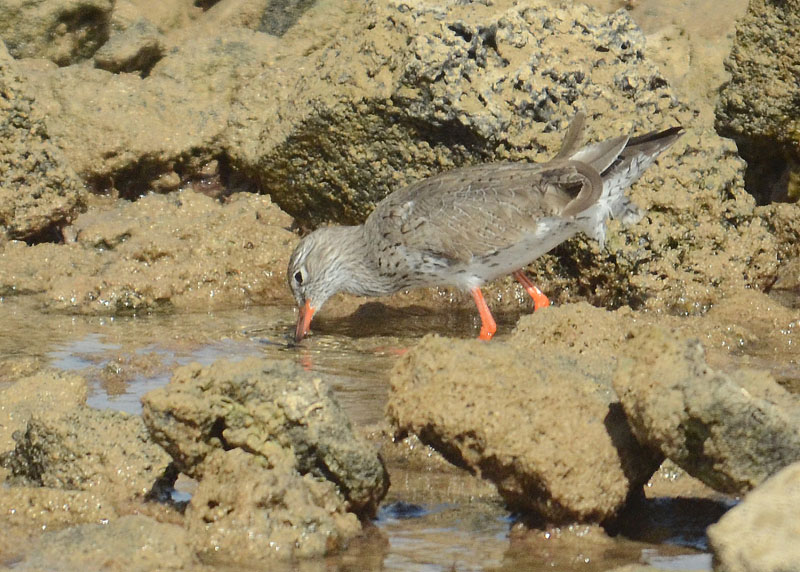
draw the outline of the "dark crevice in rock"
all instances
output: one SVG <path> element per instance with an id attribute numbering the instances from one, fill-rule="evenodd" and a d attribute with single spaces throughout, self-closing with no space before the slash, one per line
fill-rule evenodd
<path id="1" fill-rule="evenodd" d="M 222 154 L 206 158 L 190 157 L 181 157 L 170 160 L 157 159 L 146 157 L 112 173 L 89 179 L 88 186 L 95 194 L 104 194 L 110 191 L 118 193 L 120 198 L 135 201 L 152 192 L 166 193 L 183 188 L 189 188 L 217 199 L 222 199 L 236 192 L 257 190 L 253 183 L 232 168 L 229 156 Z"/>
<path id="2" fill-rule="evenodd" d="M 49 30 L 50 37 L 54 39 L 65 34 L 75 35 L 88 39 L 76 46 L 74 52 L 55 62 L 60 66 L 66 66 L 72 64 L 77 59 L 88 59 L 108 40 L 110 32 L 108 14 L 102 10 L 92 6 L 82 5 L 75 9 L 63 12 L 59 17 L 54 29 Z"/>
<path id="3" fill-rule="evenodd" d="M 219 2 L 219 0 L 195 0 L 194 5 L 204 10 L 208 10 L 209 9 Z"/>
<path id="4" fill-rule="evenodd" d="M 226 427 L 225 418 L 221 417 L 215 420 L 209 432 L 209 439 L 218 439 L 223 450 L 227 451 L 234 448 L 228 443 L 223 434 Z"/>
<path id="5" fill-rule="evenodd" d="M 10 239 L 24 240 L 25 243 L 30 246 L 45 243 L 51 243 L 60 244 L 64 242 L 63 231 L 64 227 L 67 226 L 67 222 L 63 220 L 52 221 L 50 225 L 43 228 L 34 234 L 17 235 L 13 229 L 9 229 L 8 235 Z"/>
<path id="6" fill-rule="evenodd" d="M 791 161 L 787 160 L 787 154 L 780 144 L 773 139 L 765 137 L 741 137 L 718 126 L 718 131 L 721 136 L 733 138 L 736 144 L 740 155 L 746 162 L 745 177 L 745 189 L 755 198 L 758 205 L 765 205 L 775 202 L 790 202 L 791 188 L 793 179 Z"/>

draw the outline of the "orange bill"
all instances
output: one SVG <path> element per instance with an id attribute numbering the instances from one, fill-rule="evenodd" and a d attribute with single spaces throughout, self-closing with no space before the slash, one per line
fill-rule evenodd
<path id="1" fill-rule="evenodd" d="M 315 309 L 311 305 L 309 300 L 306 300 L 305 305 L 299 309 L 299 315 L 296 327 L 296 337 L 295 335 L 296 342 L 300 342 L 308 333 L 310 330 L 310 325 Z"/>

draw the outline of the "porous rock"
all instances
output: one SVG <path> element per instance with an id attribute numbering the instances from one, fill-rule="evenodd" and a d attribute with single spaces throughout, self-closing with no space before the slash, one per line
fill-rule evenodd
<path id="1" fill-rule="evenodd" d="M 770 374 L 756 370 L 740 369 L 730 373 L 716 371 L 707 365 L 702 346 L 697 339 L 686 339 L 658 327 L 648 327 L 636 333 L 624 349 L 614 377 L 614 386 L 636 437 L 645 445 L 661 452 L 693 476 L 721 492 L 739 494 L 750 490 L 786 466 L 800 459 L 800 402 L 776 383 Z"/>
<path id="2" fill-rule="evenodd" d="M 179 470 L 202 480 L 205 476 L 205 458 L 214 451 L 238 448 L 269 463 L 277 448 L 289 449 L 293 458 L 292 471 L 334 483 L 353 512 L 372 515 L 388 487 L 388 476 L 380 458 L 367 441 L 354 433 L 349 421 L 325 383 L 288 362 L 252 358 L 237 362 L 219 361 L 206 368 L 194 365 L 177 370 L 170 384 L 143 397 L 143 416 L 153 436 L 172 456 Z"/>
<path id="3" fill-rule="evenodd" d="M 610 385 L 610 368 L 596 373 L 594 364 L 575 354 L 548 352 L 539 355 L 498 341 L 488 345 L 476 340 L 464 341 L 427 336 L 399 362 L 392 374 L 387 416 L 400 432 L 412 432 L 452 461 L 494 482 L 503 498 L 515 509 L 539 514 L 550 522 L 589 521 L 600 522 L 615 516 L 630 495 L 649 479 L 662 458 L 643 449 L 633 437 Z"/>
<path id="4" fill-rule="evenodd" d="M 12 450 L 16 444 L 13 438 L 14 432 L 26 430 L 28 421 L 33 417 L 40 417 L 44 415 L 58 415 L 85 403 L 88 392 L 86 380 L 80 375 L 53 370 L 44 370 L 22 377 L 0 391 L 0 453 Z"/>
<path id="5" fill-rule="evenodd" d="M 723 572 L 791 572 L 800 570 L 800 547 L 797 542 L 800 526 L 797 509 L 800 504 L 800 463 L 794 463 L 781 470 L 745 496 L 742 502 L 725 514 L 720 521 L 708 528 L 710 547 L 714 555 L 714 569 Z"/>
<path id="6" fill-rule="evenodd" d="M 192 497 L 186 516 L 191 545 L 205 562 L 227 563 L 234 562 L 250 566 L 271 561 L 324 556 L 346 547 L 348 541 L 361 532 L 361 526 L 355 514 L 348 512 L 336 487 L 332 482 L 296 472 L 295 458 L 291 451 L 274 444 L 261 449 L 270 456 L 253 455 L 240 448 L 228 450 L 216 449 L 207 456 L 203 464 L 203 477 Z"/>
<path id="7" fill-rule="evenodd" d="M 70 490 L 94 491 L 118 502 L 133 499 L 143 499 L 163 476 L 171 459 L 150 437 L 140 417 L 113 410 L 97 410 L 84 405 L 69 410 L 61 415 L 44 415 L 30 419 L 25 430 L 15 434 L 16 447 L 2 456 L 2 464 L 11 471 L 10 483 L 33 485 Z"/>
<path id="8" fill-rule="evenodd" d="M 295 236 L 287 230 L 291 220 L 272 204 L 268 197 L 242 193 L 232 196 L 224 204 L 192 190 L 167 195 L 151 195 L 134 203 L 120 200 L 93 205 L 66 230 L 66 244 L 38 244 L 30 246 L 18 241 L 9 243 L 0 255 L 5 272 L 0 275 L 0 294 L 39 293 L 47 308 L 87 314 L 105 314 L 172 309 L 208 309 L 288 300 L 289 293 L 283 277 Z"/>
<path id="9" fill-rule="evenodd" d="M 721 135 L 734 139 L 742 156 L 748 163 L 746 183 L 749 190 L 755 194 L 762 204 L 777 200 L 797 201 L 800 197 L 800 109 L 797 94 L 797 77 L 800 72 L 800 36 L 796 33 L 800 23 L 800 2 L 793 0 L 778 2 L 766 0 L 750 0 L 746 15 L 738 21 L 733 48 L 725 64 L 732 77 L 721 91 L 716 112 L 716 126 Z"/>
<path id="10" fill-rule="evenodd" d="M 33 240 L 48 238 L 73 218 L 82 209 L 85 198 L 85 191 L 62 151 L 52 142 L 41 107 L 36 100 L 35 93 L 22 77 L 18 63 L 14 61 L 0 41 L 0 106 L 0 248 L 7 239 Z"/>

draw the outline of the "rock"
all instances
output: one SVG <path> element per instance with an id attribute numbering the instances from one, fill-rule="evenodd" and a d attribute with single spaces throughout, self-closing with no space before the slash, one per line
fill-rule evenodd
<path id="1" fill-rule="evenodd" d="M 783 261 L 779 269 L 777 278 L 770 291 L 770 296 L 790 307 L 800 305 L 800 258 Z"/>
<path id="2" fill-rule="evenodd" d="M 144 498 L 156 482 L 163 477 L 170 461 L 169 456 L 150 438 L 140 417 L 113 410 L 98 410 L 82 405 L 59 416 L 32 417 L 28 422 L 27 428 L 15 436 L 16 448 L 2 456 L 2 464 L 11 471 L 10 483 L 70 490 L 91 491 L 118 502 Z"/>
<path id="3" fill-rule="evenodd" d="M 118 516 L 117 511 L 108 499 L 91 491 L 68 490 L 40 487 L 16 486 L 0 486 L 0 521 L 3 527 L 16 525 L 40 532 L 45 529 L 52 530 L 76 524 L 91 523 L 98 524 L 112 520 Z"/>
<path id="4" fill-rule="evenodd" d="M 164 53 L 163 37 L 156 26 L 146 19 L 140 19 L 125 30 L 112 36 L 94 55 L 94 62 L 96 67 L 113 73 L 128 72 L 139 72 L 142 76 L 146 76 Z"/>
<path id="5" fill-rule="evenodd" d="M 24 377 L 0 390 L 0 453 L 11 451 L 15 445 L 13 435 L 17 432 L 24 432 L 31 418 L 40 418 L 47 415 L 61 415 L 81 405 L 85 404 L 88 392 L 86 380 L 79 375 L 52 370 L 45 370 Z"/>
<path id="6" fill-rule="evenodd" d="M 392 374 L 387 416 L 400 432 L 412 432 L 452 461 L 494 482 L 502 496 L 514 509 L 538 513 L 550 522 L 588 521 L 601 522 L 616 516 L 630 494 L 648 480 L 662 459 L 641 447 L 632 436 L 620 406 L 610 386 L 610 367 L 598 372 L 592 362 L 579 355 L 558 352 L 532 353 L 498 341 L 490 346 L 475 340 L 466 341 L 427 336 L 399 362 Z"/>
<path id="7" fill-rule="evenodd" d="M 194 365 L 178 369 L 168 387 L 147 393 L 143 398 L 143 417 L 152 435 L 172 456 L 179 470 L 202 481 L 205 477 L 205 460 L 213 451 L 239 448 L 269 464 L 279 449 L 289 449 L 294 458 L 291 472 L 334 483 L 353 512 L 372 516 L 388 487 L 388 476 L 380 458 L 368 442 L 354 433 L 349 421 L 326 384 L 320 378 L 309 375 L 291 363 L 251 358 L 238 362 L 217 361 L 207 369 Z M 251 471 L 256 469 L 263 461 L 254 461 Z"/>
<path id="8" fill-rule="evenodd" d="M 218 448 L 208 454 L 203 464 L 203 478 L 194 493 L 186 514 L 187 526 L 192 546 L 205 562 L 229 565 L 233 562 L 248 567 L 267 564 L 272 560 L 291 560 L 299 558 L 319 557 L 343 549 L 349 540 L 361 533 L 361 526 L 356 515 L 347 511 L 333 482 L 298 473 L 295 469 L 296 462 L 291 450 L 268 444 L 261 449 L 270 453 L 268 457 L 252 454 L 240 448 L 224 451 Z"/>
<path id="9" fill-rule="evenodd" d="M 76 171 L 93 190 L 105 192 L 113 187 L 125 198 L 137 198 L 147 193 L 151 181 L 175 170 L 192 175 L 192 166 L 214 159 L 220 150 L 215 143 L 226 123 L 225 114 L 219 111 L 221 105 L 214 96 L 219 83 L 203 90 L 206 101 L 201 101 L 193 87 L 186 82 L 150 76 L 144 79 L 134 74 L 116 74 L 85 66 L 72 66 L 68 68 L 52 69 L 27 68 L 25 78 L 37 95 L 37 102 L 47 114 L 46 124 L 48 131 Z"/>
<path id="10" fill-rule="evenodd" d="M 710 546 L 714 554 L 714 570 L 727 572 L 787 572 L 800 570 L 800 547 L 797 542 L 800 526 L 797 509 L 800 504 L 800 463 L 795 463 L 784 468 L 748 494 L 742 502 L 725 514 L 719 522 L 708 528 Z"/>
<path id="11" fill-rule="evenodd" d="M 33 241 L 48 239 L 81 210 L 85 199 L 85 191 L 63 154 L 52 141 L 39 105 L 33 92 L 22 78 L 18 67 L 0 41 L 0 90 L 4 95 L 0 100 L 0 248 L 5 240 L 16 239 Z"/>
<path id="12" fill-rule="evenodd" d="M 748 167 L 745 181 L 748 188 L 762 204 L 775 200 L 798 200 L 800 196 L 800 107 L 797 97 L 797 71 L 800 67 L 800 39 L 796 33 L 800 23 L 800 1 L 772 2 L 765 0 L 751 0 L 747 13 L 738 23 L 733 49 L 726 63 L 731 79 L 721 91 L 716 113 L 718 130 L 721 135 L 733 138 Z"/>
<path id="13" fill-rule="evenodd" d="M 14 58 L 46 58 L 61 66 L 67 66 L 89 58 L 108 38 L 111 12 L 113 4 L 113 0 L 63 0 L 51 1 L 3 0 L 0 4 L 0 34 Z"/>
<path id="14" fill-rule="evenodd" d="M 190 0 L 181 0 L 173 2 L 151 2 L 139 0 L 115 0 L 111 17 L 112 34 L 123 31 L 142 20 L 147 20 L 156 25 L 161 33 L 168 35 L 175 31 L 184 29 L 191 26 L 203 13 L 203 9 Z"/>
<path id="15" fill-rule="evenodd" d="M 625 349 L 614 377 L 614 386 L 636 437 L 645 445 L 661 452 L 693 476 L 720 492 L 738 494 L 750 490 L 784 467 L 800 459 L 800 404 L 767 373 L 754 370 L 740 369 L 729 374 L 715 371 L 706 364 L 703 348 L 696 339 L 685 340 L 660 328 L 645 328 L 636 333 Z"/>
<path id="16" fill-rule="evenodd" d="M 161 523 L 144 516 L 125 516 L 106 524 L 86 524 L 59 531 L 44 534 L 36 543 L 25 560 L 14 567 L 20 570 L 122 570 L 136 572 L 148 572 L 154 570 L 184 570 L 200 565 L 188 546 L 185 528 L 172 524 Z"/>
<path id="17" fill-rule="evenodd" d="M 114 201 L 95 205 L 66 230 L 66 245 L 44 244 L 29 246 L 19 242 L 10 242 L 0 256 L 6 272 L 0 275 L 0 294 L 39 292 L 47 308 L 87 314 L 105 314 L 172 309 L 199 310 L 288 301 L 291 295 L 285 284 L 285 269 L 296 237 L 286 229 L 291 220 L 265 197 L 247 193 L 234 195 L 223 204 L 191 190 L 166 196 L 151 195 L 136 202 Z"/>

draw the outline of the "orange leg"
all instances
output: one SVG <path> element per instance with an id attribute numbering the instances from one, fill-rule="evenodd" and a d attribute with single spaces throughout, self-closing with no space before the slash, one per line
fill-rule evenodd
<path id="1" fill-rule="evenodd" d="M 546 295 L 537 287 L 532 282 L 525 274 L 522 270 L 518 270 L 513 273 L 514 278 L 520 283 L 533 300 L 535 311 L 549 306 L 550 302 Z"/>
<path id="2" fill-rule="evenodd" d="M 482 324 L 481 330 L 479 335 L 479 339 L 489 341 L 494 335 L 497 328 L 496 323 L 484 298 L 479 287 L 474 287 L 471 291 L 473 297 L 479 312 L 481 318 Z"/>

